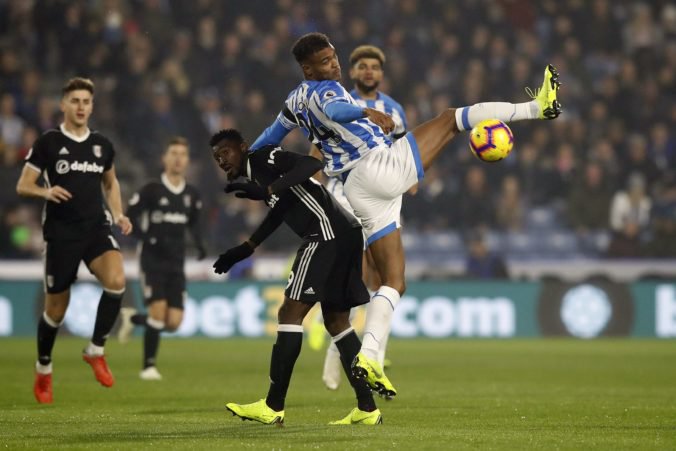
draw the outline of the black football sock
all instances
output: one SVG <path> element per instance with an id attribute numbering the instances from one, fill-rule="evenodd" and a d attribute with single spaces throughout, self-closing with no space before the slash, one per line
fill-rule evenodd
<path id="1" fill-rule="evenodd" d="M 361 349 L 361 343 L 358 337 L 351 327 L 348 333 L 341 337 L 342 333 L 337 335 L 338 338 L 335 343 L 340 353 L 341 362 L 348 379 L 354 390 L 356 395 L 359 409 L 367 412 L 371 412 L 377 409 L 371 390 L 365 381 L 354 377 L 351 370 L 351 365 L 355 357 Z"/>
<path id="2" fill-rule="evenodd" d="M 164 323 L 160 321 L 148 317 L 145 324 L 144 343 L 143 369 L 156 365 L 156 359 L 159 347 L 161 330 L 164 328 Z"/>
<path id="3" fill-rule="evenodd" d="M 139 313 L 132 315 L 130 319 L 132 323 L 132 324 L 140 326 L 145 326 L 147 321 L 147 317 L 149 317 L 145 314 L 142 314 Z"/>
<path id="4" fill-rule="evenodd" d="M 104 346 L 107 338 L 118 316 L 124 291 L 117 293 L 112 293 L 104 289 L 99 302 L 92 339 L 92 343 L 97 346 Z"/>
<path id="5" fill-rule="evenodd" d="M 51 357 L 52 351 L 56 338 L 60 324 L 55 322 L 47 316 L 46 312 L 44 312 L 39 321 L 37 332 L 37 340 L 38 360 L 41 365 L 47 365 L 51 363 Z"/>
<path id="6" fill-rule="evenodd" d="M 266 401 L 267 405 L 275 411 L 280 411 L 284 409 L 284 404 L 294 366 L 301 350 L 303 335 L 303 327 L 299 325 L 279 324 L 278 329 L 277 340 L 273 348 L 271 359 L 270 372 L 270 386 Z"/>

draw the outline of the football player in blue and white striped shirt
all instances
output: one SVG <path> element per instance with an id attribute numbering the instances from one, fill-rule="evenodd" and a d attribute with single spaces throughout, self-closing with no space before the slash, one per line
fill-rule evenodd
<path id="1" fill-rule="evenodd" d="M 449 141 L 462 131 L 468 130 L 483 120 L 496 118 L 505 122 L 557 118 L 561 111 L 557 96 L 559 74 L 551 64 L 546 67 L 542 87 L 532 95 L 533 101 L 516 104 L 501 102 L 488 102 L 460 108 L 449 108 L 431 120 L 424 123 L 393 143 L 388 136 L 396 126 L 390 116 L 372 108 L 362 108 L 340 83 L 341 71 L 335 49 L 325 34 L 310 33 L 303 36 L 294 44 L 292 51 L 306 78 L 288 96 L 283 109 L 275 121 L 252 145 L 253 150 L 269 145 L 278 145 L 291 130 L 300 127 L 311 142 L 319 147 L 324 157 L 324 171 L 328 176 L 340 175 L 344 182 L 345 193 L 356 215 L 360 220 L 383 284 L 374 295 L 368 307 L 362 349 L 353 362 L 353 371 L 381 393 L 383 388 L 394 395 L 396 391 L 376 360 L 380 342 L 387 333 L 393 311 L 406 288 L 404 274 L 405 261 L 399 223 L 402 195 L 422 180 L 425 168 L 429 167 Z"/>
<path id="2" fill-rule="evenodd" d="M 406 135 L 407 123 L 405 113 L 401 105 L 389 96 L 378 89 L 383 79 L 386 57 L 381 49 L 372 45 L 363 45 L 354 49 L 349 57 L 350 67 L 350 77 L 354 84 L 354 88 L 350 93 L 358 105 L 378 110 L 390 115 L 395 124 L 394 129 L 389 137 L 393 141 Z M 338 351 L 335 344 L 331 344 L 327 350 L 322 376 L 322 380 L 329 389 L 337 389 L 340 383 L 341 375 L 341 365 Z M 382 284 L 370 252 L 367 250 L 363 264 L 364 280 L 369 290 L 376 291 Z M 328 177 L 326 183 L 327 189 L 342 206 L 349 211 L 354 212 L 344 193 L 343 183 L 340 177 Z M 384 367 L 385 357 L 389 333 L 385 335 L 380 342 L 377 362 Z M 317 341 L 313 340 L 313 334 L 324 334 L 322 326 L 318 325 L 310 329 L 310 345 Z M 322 160 L 321 152 L 313 145 L 311 151 L 311 155 Z"/>
<path id="3" fill-rule="evenodd" d="M 405 136 L 407 127 L 406 117 L 403 107 L 391 97 L 379 90 L 379 86 L 383 79 L 386 57 L 381 49 L 372 45 L 363 45 L 354 49 L 349 58 L 350 66 L 350 77 L 355 87 L 350 93 L 359 106 L 371 108 L 381 111 L 391 116 L 395 124 L 391 137 L 392 141 Z"/>

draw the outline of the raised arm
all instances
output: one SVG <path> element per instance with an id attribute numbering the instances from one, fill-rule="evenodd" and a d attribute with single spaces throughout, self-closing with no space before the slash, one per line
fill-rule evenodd
<path id="1" fill-rule="evenodd" d="M 278 115 L 272 125 L 265 129 L 261 135 L 256 139 L 250 149 L 254 151 L 268 145 L 278 146 L 287 134 L 299 126 L 292 112 L 285 106 L 281 112 Z"/>

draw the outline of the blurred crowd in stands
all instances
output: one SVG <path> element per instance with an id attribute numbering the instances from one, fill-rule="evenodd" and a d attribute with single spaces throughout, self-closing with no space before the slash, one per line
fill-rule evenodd
<path id="1" fill-rule="evenodd" d="M 289 48 L 297 37 L 309 31 L 322 31 L 331 37 L 343 64 L 344 84 L 351 89 L 346 58 L 355 46 L 368 43 L 380 46 L 387 56 L 383 89 L 404 106 L 410 129 L 447 108 L 485 101 L 527 102 L 524 86 L 540 87 L 544 65 L 553 63 L 562 75 L 560 97 L 565 111 L 558 120 L 512 124 L 516 145 L 508 160 L 495 164 L 481 163 L 469 153 L 466 134 L 456 138 L 426 175 L 417 195 L 404 197 L 403 219 L 410 256 L 429 248 L 461 257 L 467 253 L 466 233 L 480 231 L 491 249 L 512 258 L 621 257 L 676 257 L 676 4 L 670 1 L 582 0 L 373 0 L 367 1 L 219 0 L 0 0 L 0 178 L 0 258 L 34 258 L 42 249 L 39 214 L 41 202 L 20 200 L 13 189 L 27 152 L 40 133 L 59 124 L 60 86 L 72 75 L 91 77 L 97 85 L 92 126 L 110 137 L 117 147 L 116 166 L 125 199 L 160 171 L 160 152 L 171 135 L 186 135 L 192 146 L 190 181 L 199 187 L 205 200 L 204 229 L 213 256 L 242 241 L 266 213 L 265 205 L 223 195 L 224 180 L 209 156 L 208 137 L 221 128 L 238 127 L 251 143 L 276 116 L 287 94 L 302 77 Z M 285 230 L 267 243 L 268 251 L 293 250 Z M 300 133 L 294 131 L 286 140 L 288 149 L 306 153 L 309 146 Z"/>

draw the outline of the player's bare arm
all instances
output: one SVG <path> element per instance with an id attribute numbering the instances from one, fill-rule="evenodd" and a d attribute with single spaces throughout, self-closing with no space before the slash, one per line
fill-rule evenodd
<path id="1" fill-rule="evenodd" d="M 114 166 L 112 166 L 109 170 L 103 173 L 102 182 L 105 198 L 113 216 L 114 223 L 118 226 L 124 235 L 129 235 L 132 231 L 132 224 L 128 217 L 123 214 L 120 189 L 119 183 L 117 179 Z"/>
<path id="2" fill-rule="evenodd" d="M 19 181 L 17 182 L 16 191 L 20 196 L 29 197 L 35 197 L 44 198 L 45 200 L 57 203 L 66 202 L 72 198 L 72 194 L 67 190 L 58 185 L 49 188 L 40 186 L 37 183 L 40 173 L 32 167 L 25 165 L 22 171 Z"/>

